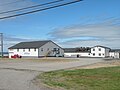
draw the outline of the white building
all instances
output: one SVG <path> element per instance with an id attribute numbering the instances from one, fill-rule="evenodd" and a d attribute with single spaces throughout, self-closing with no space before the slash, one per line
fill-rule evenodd
<path id="1" fill-rule="evenodd" d="M 120 49 L 112 49 L 109 54 L 110 57 L 113 58 L 120 58 Z"/>
<path id="2" fill-rule="evenodd" d="M 78 51 L 77 48 L 64 48 L 64 57 L 90 57 L 90 54 L 89 53 L 91 52 L 87 51 Z"/>
<path id="3" fill-rule="evenodd" d="M 110 48 L 98 45 L 91 48 L 90 56 L 93 57 L 109 57 Z"/>
<path id="4" fill-rule="evenodd" d="M 110 48 L 98 45 L 93 47 L 92 47 L 88 50 L 83 51 L 85 50 L 81 51 L 77 51 L 76 48 L 69 48 L 65 49 L 64 54 L 65 57 L 99 57 L 104 58 L 105 57 L 109 57 Z"/>
<path id="5" fill-rule="evenodd" d="M 55 43 L 50 40 L 45 40 L 47 41 L 38 41 L 26 42 L 22 42 L 15 45 L 9 48 L 8 47 L 9 57 L 10 58 L 12 57 L 10 56 L 19 55 L 23 57 L 31 57 L 29 58 L 33 57 L 37 57 L 52 56 L 63 56 L 64 54 L 64 50 L 59 46 Z"/>

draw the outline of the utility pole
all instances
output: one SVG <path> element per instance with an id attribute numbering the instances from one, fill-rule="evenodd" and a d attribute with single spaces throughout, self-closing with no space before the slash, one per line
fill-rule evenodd
<path id="1" fill-rule="evenodd" d="M 0 42 L 1 50 L 1 57 L 3 57 L 3 33 L 0 33 L 0 37 L 1 43 Z"/>

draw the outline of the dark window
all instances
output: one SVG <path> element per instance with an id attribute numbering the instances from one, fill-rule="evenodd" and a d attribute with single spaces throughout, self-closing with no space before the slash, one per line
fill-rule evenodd
<path id="1" fill-rule="evenodd" d="M 36 48 L 34 48 L 34 51 L 36 51 Z"/>
<path id="2" fill-rule="evenodd" d="M 101 53 L 99 53 L 99 56 L 101 56 Z"/>
<path id="3" fill-rule="evenodd" d="M 57 51 L 56 54 L 60 54 L 60 51 Z"/>
<path id="4" fill-rule="evenodd" d="M 30 52 L 30 47 L 29 50 Z"/>
<path id="5" fill-rule="evenodd" d="M 17 52 L 19 52 L 19 49 L 17 49 Z"/>
<path id="6" fill-rule="evenodd" d="M 25 52 L 25 49 L 23 49 L 23 52 Z"/>
<path id="7" fill-rule="evenodd" d="M 53 47 L 53 51 L 56 51 L 58 49 L 54 48 Z"/>
<path id="8" fill-rule="evenodd" d="M 95 56 L 95 53 L 93 53 L 93 56 Z"/>
<path id="9" fill-rule="evenodd" d="M 103 55 L 104 57 L 104 54 Z"/>
<path id="10" fill-rule="evenodd" d="M 41 51 L 43 51 L 43 48 L 41 48 Z"/>
<path id="11" fill-rule="evenodd" d="M 92 50 L 95 51 L 95 49 Z"/>
<path id="12" fill-rule="evenodd" d="M 77 58 L 81 57 L 79 56 L 81 55 L 77 54 Z"/>
<path id="13" fill-rule="evenodd" d="M 99 48 L 99 51 L 101 51 L 101 48 Z"/>

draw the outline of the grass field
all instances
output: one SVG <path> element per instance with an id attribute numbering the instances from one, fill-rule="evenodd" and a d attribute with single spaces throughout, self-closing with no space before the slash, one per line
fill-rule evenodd
<path id="1" fill-rule="evenodd" d="M 70 70 L 64 70 L 48 72 L 41 74 L 36 78 L 41 80 L 40 81 L 47 85 L 51 87 L 57 88 L 61 88 L 65 90 L 120 90 L 120 66 L 118 66 L 116 67 L 99 68 L 93 69 L 86 69 Z"/>

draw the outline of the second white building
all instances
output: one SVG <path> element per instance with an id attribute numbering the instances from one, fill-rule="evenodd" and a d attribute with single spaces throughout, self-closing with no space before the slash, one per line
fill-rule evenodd
<path id="1" fill-rule="evenodd" d="M 104 58 L 105 57 L 109 57 L 109 54 L 111 49 L 110 48 L 98 45 L 93 47 L 92 46 L 89 50 L 85 51 L 87 50 L 83 51 L 77 51 L 77 49 L 75 48 L 66 48 L 64 52 L 64 56 L 67 57 L 99 57 Z"/>

